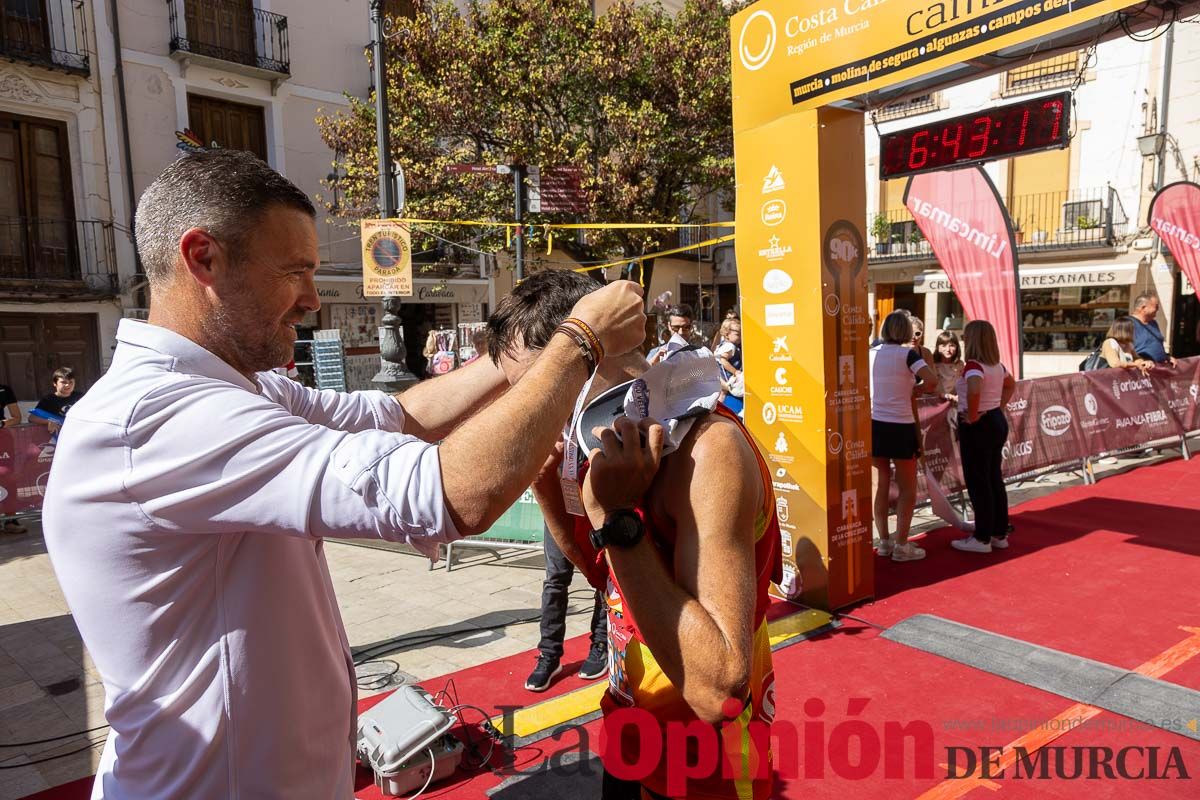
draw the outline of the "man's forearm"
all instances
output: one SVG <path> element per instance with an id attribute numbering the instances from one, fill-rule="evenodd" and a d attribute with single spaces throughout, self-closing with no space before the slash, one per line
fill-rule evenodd
<path id="1" fill-rule="evenodd" d="M 558 439 L 587 377 L 587 370 L 577 347 L 566 336 L 555 336 L 520 383 L 494 402 L 487 412 L 471 418 L 449 434 L 439 449 L 445 501 L 452 519 L 462 536 L 485 532 L 505 510 L 514 503 L 535 478 Z"/>
<path id="2" fill-rule="evenodd" d="M 459 424 L 501 395 L 507 385 L 503 372 L 485 356 L 462 368 L 440 377 L 422 382 L 395 397 L 404 409 L 406 421 L 404 432 L 429 442 L 435 442 L 444 438 Z"/>
<path id="3" fill-rule="evenodd" d="M 748 659 L 749 653 L 738 653 L 702 604 L 677 584 L 668 573 L 657 550 L 647 538 L 627 549 L 611 547 L 606 550 L 607 558 L 622 592 L 622 600 L 632 612 L 642 637 L 661 668 L 699 717 L 711 723 L 722 720 L 724 703 L 730 696 L 742 701 L 747 688 L 740 677 L 748 672 L 748 664 L 738 665 L 736 661 Z"/>
<path id="4" fill-rule="evenodd" d="M 534 493 L 542 513 L 547 529 L 565 557 L 586 575 L 590 575 L 594 568 L 594 564 L 589 563 L 574 537 L 572 530 L 572 517 L 567 513 L 560 488 L 547 486 L 543 489 L 535 488 Z"/>

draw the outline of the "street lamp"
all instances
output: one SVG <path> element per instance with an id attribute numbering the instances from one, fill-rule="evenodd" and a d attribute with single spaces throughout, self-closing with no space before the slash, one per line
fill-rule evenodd
<path id="1" fill-rule="evenodd" d="M 391 162 L 386 74 L 386 58 L 383 9 L 384 0 L 371 0 L 370 13 L 375 82 L 379 179 L 379 210 L 383 218 L 397 217 L 397 204 L 403 205 L 404 180 L 402 171 Z M 418 378 L 408 370 L 405 363 L 406 355 L 400 316 L 401 298 L 387 295 L 383 300 L 384 314 L 379 325 L 380 357 L 380 369 L 371 382 L 384 391 L 395 393 L 417 382 Z"/>

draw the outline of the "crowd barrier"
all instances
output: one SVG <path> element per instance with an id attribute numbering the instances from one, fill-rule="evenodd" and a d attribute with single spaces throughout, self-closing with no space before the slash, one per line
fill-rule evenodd
<path id="1" fill-rule="evenodd" d="M 40 514 L 54 449 L 48 428 L 42 425 L 28 424 L 17 426 L 0 428 L 0 513 L 7 517 L 30 516 Z"/>
<path id="2" fill-rule="evenodd" d="M 1137 370 L 1107 369 L 1020 381 L 1006 411 L 1011 431 L 1004 452 L 1004 476 L 1010 481 L 1058 469 L 1078 468 L 1091 480 L 1090 458 L 1177 439 L 1185 459 L 1188 455 L 1187 436 L 1200 430 L 1200 357 L 1180 360 L 1174 368 L 1160 366 L 1144 376 Z M 0 428 L 0 515 L 9 516 L 40 514 L 54 448 L 48 428 L 39 424 Z M 956 437 L 957 413 L 950 402 L 922 400 L 919 410 L 925 445 L 924 466 L 920 483 L 920 500 L 929 498 L 924 476 L 935 478 L 946 496 L 961 492 L 964 487 Z M 542 533 L 541 513 L 528 492 L 486 535 L 456 545 L 541 550 Z M 447 554 L 447 569 L 452 560 L 452 549 Z"/>
<path id="3" fill-rule="evenodd" d="M 1159 366 L 1146 375 L 1137 370 L 1107 369 L 1020 381 L 1005 410 L 1011 431 L 1004 452 L 1003 472 L 1006 480 L 1013 481 L 1058 469 L 1079 468 L 1090 483 L 1093 479 L 1090 464 L 1092 458 L 1176 439 L 1184 456 L 1188 458 L 1187 435 L 1200 430 L 1200 358 L 1180 359 L 1174 368 Z M 936 480 L 947 496 L 964 489 L 956 435 L 957 413 L 949 401 L 922 401 L 919 409 L 925 445 L 925 473 Z M 929 496 L 923 484 L 921 498 Z"/>

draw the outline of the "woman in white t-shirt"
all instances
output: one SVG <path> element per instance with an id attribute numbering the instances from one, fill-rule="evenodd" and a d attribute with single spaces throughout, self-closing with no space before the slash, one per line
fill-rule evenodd
<path id="1" fill-rule="evenodd" d="M 1116 319 L 1111 325 L 1101 346 L 1101 353 L 1110 368 L 1139 369 L 1144 374 L 1149 372 L 1154 366 L 1153 362 L 1138 358 L 1134 346 L 1134 327 L 1133 320 L 1127 316 Z"/>
<path id="2" fill-rule="evenodd" d="M 919 425 L 913 411 L 914 394 L 936 392 L 937 380 L 931 367 L 911 345 L 913 335 L 911 318 L 906 311 L 894 311 L 885 319 L 881 333 L 882 341 L 870 349 L 870 381 L 872 408 L 872 462 L 875 487 L 874 507 L 876 527 L 879 539 L 878 553 L 895 561 L 910 561 L 924 558 L 925 550 L 907 541 L 916 495 L 917 458 L 921 450 Z M 889 536 L 889 500 L 893 464 L 899 494 L 896 507 L 897 525 L 894 540 Z"/>
<path id="3" fill-rule="evenodd" d="M 958 550 L 985 553 L 1008 547 L 1008 501 L 1002 473 L 1003 449 L 1008 437 L 1009 427 L 1003 409 L 1015 391 L 1015 381 L 1001 363 L 996 332 L 991 324 L 982 320 L 974 320 L 966 325 L 963 338 L 966 363 L 957 387 L 959 419 L 958 430 L 961 462 L 968 495 L 974 510 L 975 530 L 973 535 L 951 543 Z"/>

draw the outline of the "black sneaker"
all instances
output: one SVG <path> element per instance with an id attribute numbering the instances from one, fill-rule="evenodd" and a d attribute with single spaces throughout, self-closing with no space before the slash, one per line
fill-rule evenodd
<path id="1" fill-rule="evenodd" d="M 530 691 L 537 692 L 543 692 L 548 688 L 551 682 L 561 671 L 559 659 L 542 654 L 538 658 L 535 668 L 525 682 L 525 688 Z"/>
<path id="2" fill-rule="evenodd" d="M 598 679 L 606 675 L 609 668 L 607 646 L 602 642 L 592 644 L 587 658 L 580 668 L 578 676 L 586 680 L 593 680 Z"/>

